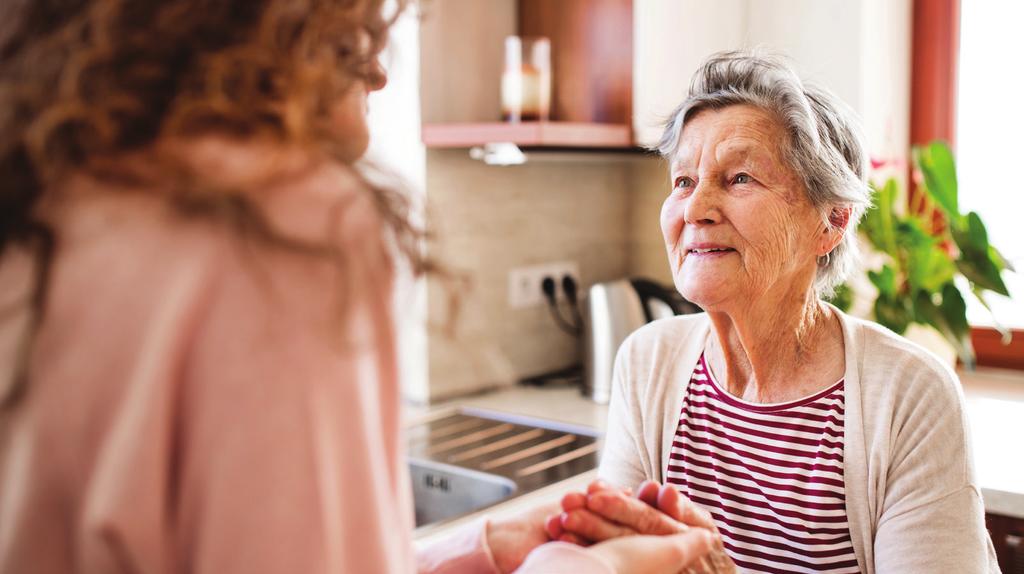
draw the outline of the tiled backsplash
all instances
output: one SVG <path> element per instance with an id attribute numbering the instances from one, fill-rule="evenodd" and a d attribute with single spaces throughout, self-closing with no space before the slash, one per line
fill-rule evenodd
<path id="1" fill-rule="evenodd" d="M 662 204 L 670 188 L 670 180 L 666 164 L 659 159 L 645 158 L 630 163 L 629 201 L 631 205 L 629 225 L 628 271 L 631 276 L 641 276 L 668 284 L 673 282 L 660 229 L 660 212 Z"/>
<path id="2" fill-rule="evenodd" d="M 660 161 L 633 155 L 561 160 L 541 157 L 515 167 L 494 167 L 469 159 L 465 150 L 429 150 L 427 156 L 427 194 L 432 221 L 439 236 L 432 253 L 448 265 L 467 274 L 471 287 L 462 297 L 453 337 L 448 337 L 439 327 L 447 318 L 444 292 L 435 280 L 429 283 L 429 383 L 431 401 L 513 383 L 518 379 L 578 363 L 578 340 L 558 329 L 545 305 L 515 310 L 508 305 L 508 273 L 512 268 L 556 261 L 575 261 L 579 267 L 582 286 L 637 273 L 667 281 L 668 276 L 657 217 L 668 180 Z"/>

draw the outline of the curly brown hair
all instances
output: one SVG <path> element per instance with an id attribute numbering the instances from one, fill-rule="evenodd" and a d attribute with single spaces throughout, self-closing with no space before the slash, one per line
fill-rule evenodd
<path id="1" fill-rule="evenodd" d="M 31 249 L 37 262 L 33 306 L 33 333 L 44 315 L 49 268 L 59 239 L 38 211 L 41 200 L 67 175 L 85 170 L 99 177 L 127 177 L 110 170 L 110 157 L 146 148 L 162 138 L 193 137 L 213 132 L 246 138 L 258 136 L 304 149 L 315 157 L 341 161 L 338 137 L 330 128 L 330 106 L 357 81 L 375 82 L 376 59 L 386 43 L 388 30 L 409 0 L 398 0 L 389 15 L 383 14 L 384 0 L 6 0 L 0 4 L 0 258 L 16 245 Z M 165 179 L 176 182 L 167 199 L 189 217 L 201 214 L 218 216 L 253 238 L 306 252 L 334 255 L 327 245 L 312 245 L 275 233 L 241 189 L 196 193 L 205 183 L 185 171 Z M 436 267 L 421 255 L 422 230 L 410 224 L 409 205 L 403 194 L 364 182 L 385 222 L 385 229 L 418 274 Z M 24 389 L 27 375 L 18 369 L 19 381 L 5 403 L 11 404 Z"/>

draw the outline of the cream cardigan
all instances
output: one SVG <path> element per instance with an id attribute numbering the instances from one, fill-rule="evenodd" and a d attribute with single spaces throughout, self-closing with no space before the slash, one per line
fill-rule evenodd
<path id="1" fill-rule="evenodd" d="M 845 347 L 845 483 L 848 520 L 859 567 L 863 573 L 999 572 L 994 550 L 985 527 L 983 503 L 973 467 L 963 395 L 956 375 L 933 355 L 878 325 L 836 312 L 842 321 Z M 663 481 L 686 387 L 710 331 L 710 321 L 705 313 L 658 320 L 640 329 L 628 338 L 617 355 L 606 442 L 599 471 L 601 477 L 618 486 L 634 486 L 646 479 Z"/>

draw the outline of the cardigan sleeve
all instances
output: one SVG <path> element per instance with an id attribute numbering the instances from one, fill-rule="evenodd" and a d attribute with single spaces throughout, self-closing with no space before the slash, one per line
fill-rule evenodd
<path id="1" fill-rule="evenodd" d="M 648 451 L 639 425 L 642 419 L 635 383 L 633 343 L 636 338 L 635 333 L 623 343 L 617 354 L 613 371 L 612 391 L 604 446 L 601 457 L 598 474 L 600 478 L 616 486 L 623 488 L 636 488 L 646 477 L 641 457 Z"/>
<path id="2" fill-rule="evenodd" d="M 418 549 L 416 553 L 417 573 L 422 574 L 500 574 L 487 541 L 488 520 L 483 519 L 462 527 L 452 534 L 428 546 Z"/>
<path id="3" fill-rule="evenodd" d="M 901 372 L 915 372 L 903 395 L 895 401 L 891 412 L 890 457 L 874 543 L 875 571 L 879 573 L 950 572 L 971 573 L 998 572 L 994 550 L 984 523 L 984 507 L 974 476 L 963 399 L 956 376 L 942 365 L 926 366 Z"/>

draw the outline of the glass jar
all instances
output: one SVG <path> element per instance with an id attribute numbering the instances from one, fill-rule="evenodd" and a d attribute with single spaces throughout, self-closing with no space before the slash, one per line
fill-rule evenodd
<path id="1" fill-rule="evenodd" d="M 508 36 L 505 41 L 505 65 L 502 77 L 501 93 L 502 97 L 502 116 L 504 121 L 512 122 L 531 121 L 548 121 L 550 113 L 551 91 L 551 54 L 550 39 L 543 37 L 530 37 Z"/>

